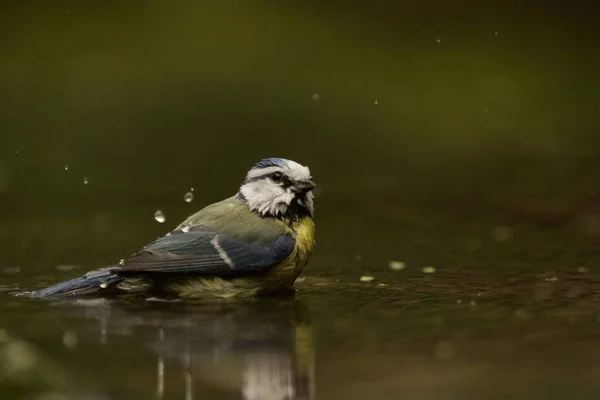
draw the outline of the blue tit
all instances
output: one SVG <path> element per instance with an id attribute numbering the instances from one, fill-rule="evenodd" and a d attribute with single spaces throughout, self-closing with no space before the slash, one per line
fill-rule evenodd
<path id="1" fill-rule="evenodd" d="M 309 168 L 291 160 L 279 158 L 267 158 L 256 163 L 247 174 L 237 193 L 231 197 L 208 206 L 190 216 L 172 231 L 146 246 L 129 258 L 115 265 L 92 271 L 80 277 L 29 293 L 32 297 L 65 297 L 143 292 L 194 298 L 207 296 L 230 297 L 247 297 L 285 292 L 291 290 L 294 282 L 308 261 L 315 247 L 314 198 L 312 191 L 315 187 Z"/>

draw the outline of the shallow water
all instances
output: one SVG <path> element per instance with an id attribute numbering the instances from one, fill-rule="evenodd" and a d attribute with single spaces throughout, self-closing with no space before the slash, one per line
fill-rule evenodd
<path id="1" fill-rule="evenodd" d="M 193 203 L 185 203 L 182 194 L 171 186 L 155 188 L 136 204 L 134 183 L 119 202 L 89 183 L 90 197 L 68 193 L 70 182 L 56 188 L 54 194 L 60 201 L 45 203 L 42 197 L 31 199 L 16 190 L 11 194 L 20 199 L 0 227 L 3 251 L 0 263 L 0 391 L 3 399 L 284 399 L 365 399 L 429 398 L 442 399 L 531 399 L 594 398 L 598 397 L 600 302 L 597 241 L 598 223 L 591 183 L 579 179 L 526 192 L 528 179 L 504 184 L 501 197 L 495 180 L 487 196 L 479 189 L 492 180 L 476 180 L 477 190 L 449 191 L 454 182 L 425 175 L 424 188 L 416 189 L 409 182 L 395 182 L 392 188 L 359 181 L 350 186 L 325 176 L 317 200 L 317 249 L 298 285 L 294 298 L 261 300 L 256 302 L 166 303 L 159 299 L 127 298 L 110 301 L 58 302 L 15 297 L 11 292 L 34 289 L 116 262 L 177 224 L 181 218 L 213 200 L 221 191 L 197 191 Z M 167 221 L 162 224 L 153 219 L 156 209 L 164 208 Z M 165 207 L 163 189 L 174 197 Z M 315 171 L 329 171 L 325 165 L 317 165 Z M 445 175 L 460 176 L 451 167 Z M 94 196 L 108 200 L 99 205 Z M 383 175 L 373 173 L 373 182 Z"/>
<path id="2" fill-rule="evenodd" d="M 600 388 L 597 378 L 600 313 L 599 276 L 577 271 L 549 276 L 534 275 L 504 280 L 487 274 L 472 274 L 461 270 L 425 275 L 421 273 L 381 274 L 372 282 L 360 282 L 357 275 L 343 275 L 336 278 L 310 276 L 299 281 L 295 297 L 242 302 L 220 301 L 206 303 L 166 302 L 156 299 L 133 298 L 116 300 L 50 301 L 33 300 L 2 293 L 1 344 L 3 398 L 21 398 L 16 395 L 38 391 L 39 398 L 114 399 L 146 398 L 183 399 L 283 399 L 336 398 L 359 399 L 370 395 L 380 399 L 413 398 L 457 399 L 462 398 L 563 398 L 568 395 L 592 399 Z M 17 279 L 3 277 L 0 283 L 7 290 Z"/>

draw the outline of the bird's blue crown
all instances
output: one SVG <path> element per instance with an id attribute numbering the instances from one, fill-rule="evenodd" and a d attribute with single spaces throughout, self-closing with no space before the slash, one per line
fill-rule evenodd
<path id="1" fill-rule="evenodd" d="M 260 169 L 271 167 L 276 167 L 274 166 L 282 167 L 290 163 L 290 160 L 289 160 L 282 158 L 272 157 L 274 158 L 266 158 L 254 164 L 253 168 Z"/>

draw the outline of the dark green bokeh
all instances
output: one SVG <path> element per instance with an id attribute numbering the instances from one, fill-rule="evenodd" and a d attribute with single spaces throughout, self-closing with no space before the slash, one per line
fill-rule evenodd
<path id="1" fill-rule="evenodd" d="M 578 236 L 573 253 L 597 231 L 594 207 L 598 173 L 596 115 L 599 54 L 595 49 L 594 22 L 583 7 L 536 6 L 527 2 L 501 4 L 429 2 L 419 4 L 380 2 L 272 4 L 268 2 L 230 2 L 126 3 L 96 6 L 85 3 L 25 3 L 5 9 L 0 64 L 2 146 L 0 162 L 0 203 L 6 219 L 1 228 L 3 262 L 43 271 L 55 263 L 99 264 L 113 262 L 169 229 L 153 222 L 152 215 L 160 207 L 166 214 L 169 227 L 197 208 L 234 193 L 245 171 L 254 161 L 267 156 L 287 156 L 310 166 L 323 191 L 317 202 L 320 248 L 311 267 L 315 272 L 339 268 L 356 270 L 355 254 L 367 254 L 368 269 L 386 268 L 387 260 L 400 257 L 416 263 L 438 262 L 449 245 L 435 237 L 437 232 L 485 241 L 496 224 L 522 230 L 516 252 L 537 244 L 528 242 L 540 219 L 557 219 L 569 237 Z M 433 236 L 427 261 L 418 247 L 421 236 Z M 192 185 L 197 199 L 188 206 L 180 199 Z M 460 244 L 452 251 L 466 257 Z"/>

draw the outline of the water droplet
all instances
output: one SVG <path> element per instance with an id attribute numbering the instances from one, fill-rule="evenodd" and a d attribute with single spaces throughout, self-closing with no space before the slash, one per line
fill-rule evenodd
<path id="1" fill-rule="evenodd" d="M 190 203 L 192 202 L 194 198 L 194 194 L 190 191 L 191 192 L 187 192 L 184 196 L 184 200 L 186 203 Z"/>
<path id="2" fill-rule="evenodd" d="M 511 228 L 507 226 L 497 226 L 493 228 L 491 233 L 495 240 L 502 242 L 505 242 L 511 239 L 513 233 Z"/>
<path id="3" fill-rule="evenodd" d="M 378 105 L 378 100 L 374 100 L 374 104 L 377 105 Z"/>
<path id="4" fill-rule="evenodd" d="M 120 267 L 121 266 L 124 266 L 125 264 L 125 260 L 123 259 L 122 258 L 119 262 Z"/>
<path id="5" fill-rule="evenodd" d="M 66 171 L 69 169 L 68 165 L 65 165 L 64 168 L 65 172 Z"/>
<path id="6" fill-rule="evenodd" d="M 516 318 L 523 319 L 531 319 L 532 317 L 532 316 L 531 312 L 530 312 L 524 308 L 522 308 L 515 310 L 514 313 L 513 313 Z"/>
<path id="7" fill-rule="evenodd" d="M 101 283 L 100 287 L 103 288 L 103 289 L 108 287 L 108 283 L 104 282 L 102 283 Z"/>
<path id="8" fill-rule="evenodd" d="M 179 299 L 168 299 L 156 297 L 149 297 L 145 299 L 145 301 L 150 302 L 159 302 L 166 303 L 179 302 Z"/>
<path id="9" fill-rule="evenodd" d="M 19 154 L 19 150 L 17 150 L 16 149 L 15 154 Z"/>
<path id="10" fill-rule="evenodd" d="M 186 224 L 181 227 L 181 231 L 185 233 L 189 232 L 191 228 L 191 225 L 190 224 Z"/>
<path id="11" fill-rule="evenodd" d="M 422 272 L 424 273 L 431 274 L 436 272 L 436 269 L 432 266 L 426 266 L 422 268 Z"/>
<path id="12" fill-rule="evenodd" d="M 77 346 L 78 342 L 78 338 L 75 332 L 69 331 L 65 331 L 63 334 L 63 344 L 69 349 L 73 349 Z"/>
<path id="13" fill-rule="evenodd" d="M 194 187 L 190 187 L 190 191 L 193 192 L 194 192 Z"/>
<path id="14" fill-rule="evenodd" d="M 436 38 L 436 42 L 439 43 L 441 43 L 441 38 Z"/>
<path id="15" fill-rule="evenodd" d="M 372 276 L 361 276 L 360 279 L 360 281 L 365 282 L 369 282 L 374 280 L 375 278 Z"/>
<path id="16" fill-rule="evenodd" d="M 495 30 L 494 35 L 497 36 L 498 34 L 497 30 L 496 32 Z"/>
<path id="17" fill-rule="evenodd" d="M 80 267 L 81 266 L 75 265 L 59 265 L 55 266 L 55 269 L 60 271 L 67 272 Z"/>
<path id="18" fill-rule="evenodd" d="M 398 261 L 390 261 L 389 266 L 389 268 L 395 271 L 398 271 L 402 270 L 406 267 L 405 263 Z"/>
<path id="19" fill-rule="evenodd" d="M 447 341 L 439 341 L 435 346 L 434 351 L 437 358 L 441 360 L 447 360 L 453 358 L 456 353 L 456 348 L 451 342 Z"/>
<path id="20" fill-rule="evenodd" d="M 166 221 L 166 217 L 165 216 L 161 210 L 157 210 L 154 215 L 155 220 L 160 223 L 164 223 Z"/>
<path id="21" fill-rule="evenodd" d="M 83 182 L 86 186 L 87 185 L 89 184 L 89 179 L 86 177 L 84 177 Z"/>
<path id="22" fill-rule="evenodd" d="M 21 268 L 22 267 L 16 266 L 10 266 L 12 267 L 7 267 L 3 269 L 3 272 L 6 274 L 12 275 L 13 274 L 17 274 L 20 272 Z"/>
<path id="23" fill-rule="evenodd" d="M 312 98 L 313 102 L 314 100 L 315 102 L 320 100 L 320 94 L 318 93 L 313 93 Z"/>

